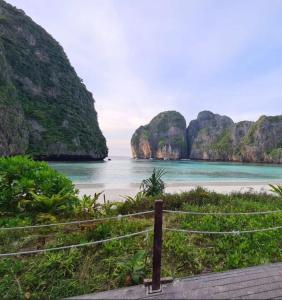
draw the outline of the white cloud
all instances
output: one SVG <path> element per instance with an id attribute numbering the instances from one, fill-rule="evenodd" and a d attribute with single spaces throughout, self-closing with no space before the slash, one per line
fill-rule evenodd
<path id="1" fill-rule="evenodd" d="M 134 130 L 141 125 L 148 123 L 158 112 L 171 109 L 180 111 L 188 121 L 196 117 L 200 110 L 209 109 L 219 113 L 229 115 L 237 121 L 243 119 L 255 119 L 262 114 L 280 113 L 278 108 L 282 94 L 282 67 L 278 62 L 282 57 L 282 51 L 278 51 L 282 43 L 282 37 L 280 30 L 282 23 L 280 1 L 247 0 L 243 1 L 211 0 L 178 1 L 166 0 L 154 1 L 76 0 L 7 0 L 26 11 L 36 22 L 40 24 L 61 43 L 80 77 L 82 77 L 87 87 L 94 95 L 100 125 L 107 139 L 111 154 L 130 154 L 130 139 Z M 248 65 L 249 59 L 261 51 L 261 47 L 265 47 L 266 55 L 257 62 L 262 65 L 253 70 L 243 69 L 238 72 L 236 65 Z M 266 71 L 263 66 L 271 62 L 271 53 L 268 54 L 267 46 L 273 44 L 278 50 L 277 64 Z M 235 69 L 239 74 L 232 76 Z"/>

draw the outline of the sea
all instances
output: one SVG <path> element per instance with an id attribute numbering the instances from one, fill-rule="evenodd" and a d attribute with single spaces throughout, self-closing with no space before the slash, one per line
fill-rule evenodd
<path id="1" fill-rule="evenodd" d="M 55 169 L 69 177 L 75 184 L 93 184 L 105 188 L 124 188 L 140 184 L 143 179 L 150 176 L 154 168 L 159 168 L 164 169 L 166 173 L 163 177 L 166 184 L 201 183 L 224 183 L 228 182 L 239 183 L 247 183 L 258 182 L 266 184 L 276 182 L 282 182 L 282 165 L 268 164 L 235 163 L 227 162 L 214 162 L 183 160 L 176 161 L 144 160 L 135 160 L 128 157 L 112 157 L 111 160 L 107 160 L 98 162 L 50 162 L 49 164 Z"/>

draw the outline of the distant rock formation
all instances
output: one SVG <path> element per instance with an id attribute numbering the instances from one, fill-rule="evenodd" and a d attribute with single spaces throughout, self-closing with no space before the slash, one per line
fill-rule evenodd
<path id="1" fill-rule="evenodd" d="M 147 159 L 151 158 L 160 159 L 167 159 L 176 160 L 187 157 L 187 148 L 185 132 L 186 132 L 186 122 L 183 116 L 179 113 L 175 111 L 167 111 L 159 114 L 147 125 L 139 127 L 132 136 L 131 143 L 133 158 Z"/>
<path id="2" fill-rule="evenodd" d="M 253 123 L 245 137 L 242 142 L 240 149 L 240 156 L 242 161 L 251 162 L 281 163 L 282 163 L 282 115 L 278 116 L 263 116 L 259 118 L 259 120 Z"/>
<path id="3" fill-rule="evenodd" d="M 229 117 L 217 115 L 210 112 L 204 111 L 199 114 L 196 120 L 191 121 L 187 129 L 188 153 L 188 158 L 197 160 L 228 161 L 251 162 L 282 163 L 282 116 L 269 117 L 263 116 L 256 122 L 244 121 L 235 124 Z"/>
<path id="4" fill-rule="evenodd" d="M 73 160 L 100 160 L 106 157 L 108 152 L 105 139 L 99 127 L 92 94 L 86 88 L 71 65 L 62 47 L 42 28 L 34 22 L 22 11 L 0 0 L 0 123 L 0 156 L 7 156 L 19 154 L 29 154 L 38 159 Z"/>
<path id="5" fill-rule="evenodd" d="M 199 112 L 197 119 L 191 121 L 187 129 L 185 139 L 184 132 L 185 120 L 178 112 L 165 112 L 160 114 L 151 121 L 149 125 L 143 126 L 137 129 L 133 136 L 131 141 L 132 153 L 134 158 L 174 159 L 188 158 L 194 160 L 223 161 L 253 162 L 270 163 L 282 163 L 282 116 L 262 116 L 257 122 L 245 121 L 235 123 L 229 117 L 220 115 L 207 111 Z M 171 120 L 178 120 L 175 124 Z"/>
<path id="6" fill-rule="evenodd" d="M 208 111 L 204 111 L 199 114 L 197 119 L 190 122 L 187 130 L 188 152 L 188 156 L 192 159 L 215 160 L 227 160 L 230 155 L 232 151 L 232 146 L 230 143 L 230 132 L 234 125 L 234 123 L 229 117 L 225 116 L 221 116 L 217 114 L 214 114 Z"/>

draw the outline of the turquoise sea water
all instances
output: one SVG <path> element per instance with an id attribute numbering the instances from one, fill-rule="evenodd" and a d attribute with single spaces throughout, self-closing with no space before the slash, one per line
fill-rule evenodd
<path id="1" fill-rule="evenodd" d="M 202 162 L 185 160 L 179 161 L 162 161 L 132 160 L 129 158 L 113 157 L 111 161 L 97 162 L 79 162 L 75 163 L 61 162 L 53 162 L 49 164 L 53 167 L 66 175 L 76 183 L 85 183 L 102 184 L 106 186 L 117 187 L 133 184 L 138 184 L 152 173 L 153 168 L 163 168 L 168 172 L 164 177 L 165 183 L 204 182 L 206 183 L 211 182 L 263 182 L 268 183 L 280 180 L 282 181 L 282 165 L 250 164 L 233 163 L 211 162 Z"/>

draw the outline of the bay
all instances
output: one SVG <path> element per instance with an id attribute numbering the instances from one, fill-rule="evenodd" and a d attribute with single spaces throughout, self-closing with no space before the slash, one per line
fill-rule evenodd
<path id="1" fill-rule="evenodd" d="M 169 185 L 199 184 L 200 183 L 206 184 L 225 183 L 231 182 L 235 184 L 248 183 L 269 183 L 282 181 L 282 165 L 220 162 L 192 161 L 188 160 L 172 161 L 148 160 L 135 160 L 125 157 L 113 157 L 111 161 L 93 162 L 49 162 L 51 166 L 68 177 L 76 184 L 91 184 L 99 186 L 102 188 L 123 188 L 136 187 L 145 178 L 151 175 L 154 168 L 162 168 L 167 172 L 163 178 L 165 182 Z"/>

